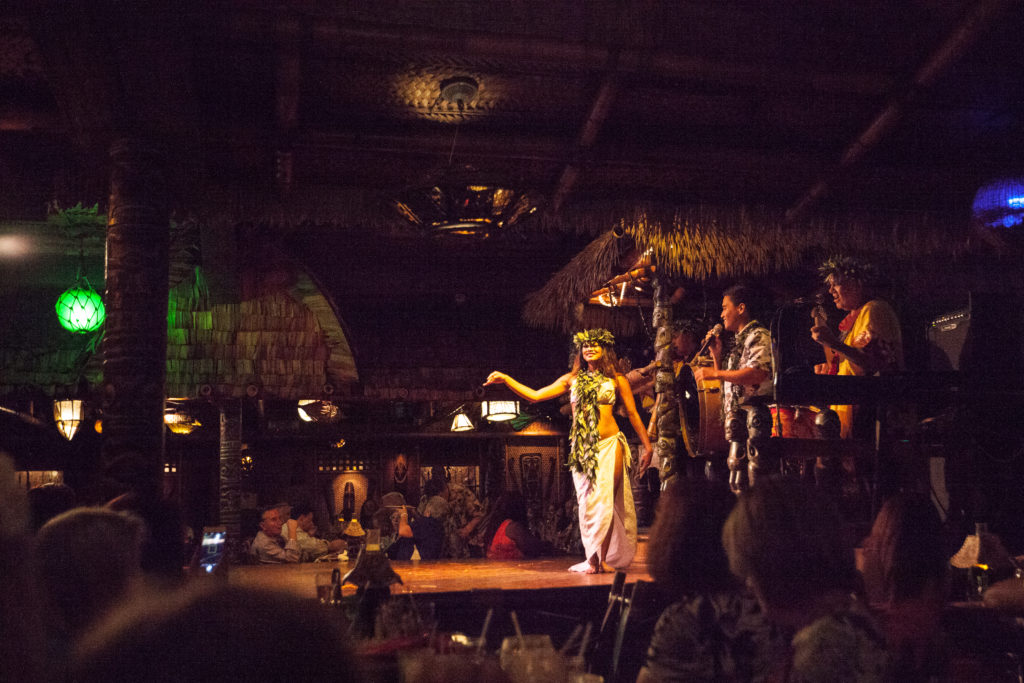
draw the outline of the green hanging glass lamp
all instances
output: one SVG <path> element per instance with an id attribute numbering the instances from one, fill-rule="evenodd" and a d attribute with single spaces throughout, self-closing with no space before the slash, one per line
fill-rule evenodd
<path id="1" fill-rule="evenodd" d="M 97 330 L 103 323 L 105 319 L 105 307 L 101 297 L 89 283 L 86 277 L 79 273 L 74 284 L 61 294 L 56 303 L 55 307 L 57 316 L 60 323 L 64 328 L 72 332 L 83 334 Z"/>

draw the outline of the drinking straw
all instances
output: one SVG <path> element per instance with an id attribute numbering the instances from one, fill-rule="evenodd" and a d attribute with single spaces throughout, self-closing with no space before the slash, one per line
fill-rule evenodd
<path id="1" fill-rule="evenodd" d="M 585 657 L 586 650 L 588 645 L 592 629 L 593 622 L 588 622 L 584 631 L 580 647 L 577 656 Z"/>
<path id="2" fill-rule="evenodd" d="M 489 625 L 493 615 L 493 608 L 489 608 L 486 614 L 482 629 L 479 638 L 477 648 L 477 653 L 479 653 L 483 650 Z"/>
<path id="3" fill-rule="evenodd" d="M 519 646 L 521 650 L 525 649 L 525 644 L 523 634 L 515 611 L 513 609 L 510 613 L 510 617 L 512 622 L 519 641 Z"/>
<path id="4" fill-rule="evenodd" d="M 583 625 L 577 624 L 567 640 L 559 650 L 559 654 L 566 655 L 568 652 L 569 648 L 573 645 L 583 629 Z"/>

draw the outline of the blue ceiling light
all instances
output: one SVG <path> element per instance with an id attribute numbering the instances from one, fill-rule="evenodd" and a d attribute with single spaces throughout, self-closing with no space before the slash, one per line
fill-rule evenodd
<path id="1" fill-rule="evenodd" d="M 1012 228 L 1024 223 L 1024 177 L 995 180 L 983 186 L 977 191 L 972 204 L 972 211 L 973 219 L 979 224 L 986 227 L 1005 229 Z"/>

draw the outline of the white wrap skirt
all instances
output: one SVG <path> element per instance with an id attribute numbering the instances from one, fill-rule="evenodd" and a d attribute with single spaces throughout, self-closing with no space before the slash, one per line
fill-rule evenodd
<path id="1" fill-rule="evenodd" d="M 596 556 L 614 568 L 621 569 L 629 565 L 635 555 L 637 543 L 637 523 L 633 497 L 628 473 L 631 461 L 630 449 L 623 434 L 619 432 L 598 441 L 598 462 L 595 481 L 591 482 L 586 476 L 578 472 L 572 472 L 578 501 L 580 530 L 587 559 Z M 616 450 L 621 446 L 623 450 L 622 465 L 623 469 L 621 484 L 617 492 L 614 485 Z M 606 556 L 601 557 L 601 548 L 610 531 L 611 538 Z"/>

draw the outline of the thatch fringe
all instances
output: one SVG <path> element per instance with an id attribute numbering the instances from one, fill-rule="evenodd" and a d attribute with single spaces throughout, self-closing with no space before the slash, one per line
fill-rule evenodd
<path id="1" fill-rule="evenodd" d="M 623 254 L 631 244 L 624 244 L 609 231 L 593 241 L 565 267 L 558 272 L 539 290 L 528 297 L 523 313 L 523 319 L 530 326 L 550 328 L 565 332 L 571 332 L 579 327 L 582 316 L 583 305 L 579 302 L 585 301 L 593 290 L 608 279 L 618 265 Z"/>
<path id="2" fill-rule="evenodd" d="M 728 208 L 702 206 L 686 209 L 663 207 L 635 207 L 604 223 L 606 231 L 527 300 L 522 319 L 531 326 L 567 332 L 586 326 L 602 326 L 624 335 L 634 334 L 644 322 L 635 311 L 616 311 L 582 304 L 592 293 L 632 264 L 618 263 L 627 246 L 648 254 L 663 276 L 702 282 L 761 276 L 804 268 L 813 269 L 829 254 L 843 253 L 868 257 L 885 270 L 937 255 L 959 258 L 965 254 L 968 244 L 966 227 L 947 216 L 917 213 L 895 214 L 867 214 L 812 218 L 798 223 L 786 223 L 781 213 L 762 209 Z M 596 225 L 596 214 L 590 214 L 588 220 Z M 612 228 L 625 239 L 614 239 Z"/>
<path id="3" fill-rule="evenodd" d="M 883 214 L 816 218 L 796 224 L 787 224 L 779 214 L 758 210 L 698 207 L 687 211 L 678 210 L 670 217 L 640 210 L 622 221 L 623 232 L 634 239 L 639 249 L 650 250 L 652 259 L 665 274 L 700 281 L 749 276 L 760 276 L 818 263 L 824 255 L 839 252 L 861 254 L 875 260 L 895 261 L 912 260 L 935 254 L 960 255 L 966 248 L 966 231 L 940 216 L 921 214 Z"/>

